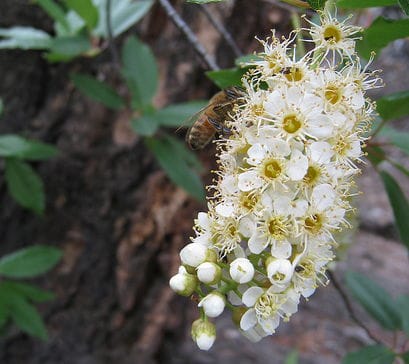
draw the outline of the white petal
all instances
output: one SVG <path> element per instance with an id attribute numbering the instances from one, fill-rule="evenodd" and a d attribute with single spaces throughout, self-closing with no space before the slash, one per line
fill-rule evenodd
<path id="1" fill-rule="evenodd" d="M 308 121 L 308 125 L 307 130 L 310 134 L 318 138 L 322 138 L 329 137 L 332 133 L 333 128 L 332 125 L 331 121 L 327 116 L 323 115 L 320 115 Z"/>
<path id="2" fill-rule="evenodd" d="M 290 179 L 296 181 L 301 180 L 305 175 L 307 171 L 308 167 L 308 161 L 307 157 L 297 150 L 295 150 L 292 154 L 290 160 L 287 165 L 287 174 Z"/>
<path id="3" fill-rule="evenodd" d="M 233 216 L 234 212 L 234 207 L 232 203 L 230 202 L 225 202 L 217 205 L 216 205 L 215 209 L 218 214 L 224 217 L 229 217 Z"/>
<path id="4" fill-rule="evenodd" d="M 311 198 L 316 209 L 320 212 L 324 211 L 332 205 L 335 199 L 336 195 L 336 194 L 332 187 L 328 184 L 322 184 L 317 186 L 313 189 L 312 196 Z"/>
<path id="5" fill-rule="evenodd" d="M 243 295 L 242 298 L 243 303 L 248 307 L 253 307 L 256 302 L 260 296 L 264 293 L 264 289 L 260 287 L 253 286 L 246 290 Z"/>
<path id="6" fill-rule="evenodd" d="M 303 94 L 300 88 L 295 86 L 291 87 L 287 90 L 287 101 L 292 104 L 297 106 L 301 104 L 301 102 L 303 99 Z"/>
<path id="7" fill-rule="evenodd" d="M 269 143 L 268 147 L 271 152 L 275 155 L 280 156 L 286 156 L 290 154 L 291 150 L 291 149 L 288 143 L 278 139 L 274 139 Z"/>
<path id="8" fill-rule="evenodd" d="M 283 241 L 285 242 L 278 242 L 274 248 L 272 245 L 271 251 L 271 255 L 275 257 L 276 258 L 282 259 L 286 259 L 290 257 L 291 255 L 292 249 L 292 245 L 287 241 Z"/>
<path id="9" fill-rule="evenodd" d="M 285 196 L 281 196 L 274 199 L 273 205 L 274 207 L 274 211 L 276 214 L 285 216 L 290 214 L 291 208 L 291 201 L 290 197 Z"/>
<path id="10" fill-rule="evenodd" d="M 268 317 L 270 318 L 260 320 L 260 324 L 265 332 L 269 334 L 273 334 L 275 331 L 275 330 L 279 325 L 279 317 L 280 316 L 276 315 L 273 317 Z"/>
<path id="11" fill-rule="evenodd" d="M 309 146 L 309 150 L 311 155 L 311 159 L 315 162 L 322 164 L 325 164 L 329 162 L 334 153 L 331 148 L 330 144 L 326 142 L 314 142 Z"/>
<path id="12" fill-rule="evenodd" d="M 263 182 L 263 181 L 258 175 L 256 171 L 252 170 L 248 171 L 240 174 L 238 178 L 238 186 L 241 191 L 247 192 L 258 188 L 262 186 Z"/>
<path id="13" fill-rule="evenodd" d="M 248 238 L 253 235 L 256 228 L 256 224 L 252 218 L 248 217 L 243 217 L 239 222 L 239 231 L 243 236 Z"/>
<path id="14" fill-rule="evenodd" d="M 264 148 L 259 144 L 255 144 L 249 148 L 248 153 L 247 151 L 249 158 L 248 156 L 247 162 L 252 165 L 258 165 L 265 157 L 266 153 Z"/>
<path id="15" fill-rule="evenodd" d="M 255 310 L 251 308 L 245 312 L 240 321 L 240 328 L 245 331 L 249 330 L 257 324 L 257 318 Z"/>
<path id="16" fill-rule="evenodd" d="M 292 203 L 292 207 L 293 207 L 292 213 L 294 217 L 299 217 L 304 216 L 308 208 L 308 202 L 305 200 L 297 200 Z"/>
<path id="17" fill-rule="evenodd" d="M 265 249 L 268 244 L 268 242 L 266 238 L 258 235 L 257 232 L 251 236 L 248 242 L 248 246 L 250 251 L 254 254 L 259 254 Z"/>

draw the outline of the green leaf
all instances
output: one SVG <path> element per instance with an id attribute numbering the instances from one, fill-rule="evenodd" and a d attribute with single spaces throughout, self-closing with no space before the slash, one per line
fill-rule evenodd
<path id="1" fill-rule="evenodd" d="M 44 31 L 29 27 L 24 27 L 17 26 L 10 28 L 6 29 L 4 28 L 0 28 L 0 49 L 16 49 L 16 48 L 25 50 L 30 49 L 47 49 L 51 46 L 52 42 L 52 38 Z"/>
<path id="2" fill-rule="evenodd" d="M 401 317 L 402 327 L 402 329 L 406 334 L 409 339 L 409 295 L 401 295 L 403 296 L 399 296 L 396 300 L 396 303 L 400 313 Z"/>
<path id="3" fill-rule="evenodd" d="M 65 12 L 63 8 L 53 0 L 34 0 L 34 3 L 38 4 L 49 16 L 62 26 L 65 30 L 69 30 L 69 26 L 67 21 Z"/>
<path id="4" fill-rule="evenodd" d="M 380 174 L 382 178 L 386 191 L 388 195 L 391 206 L 394 213 L 396 225 L 399 232 L 400 239 L 406 246 L 409 250 L 409 204 L 404 194 L 399 185 L 391 175 L 386 172 L 382 171 Z"/>
<path id="5" fill-rule="evenodd" d="M 139 0 L 136 2 L 128 0 L 112 0 L 111 5 L 111 25 L 113 36 L 116 37 L 121 34 L 143 18 L 143 17 L 149 10 L 153 4 L 153 0 Z M 108 37 L 108 33 L 106 21 L 106 0 L 94 0 L 94 3 L 98 8 L 100 16 L 97 28 L 93 32 L 94 35 L 106 38 Z"/>
<path id="6" fill-rule="evenodd" d="M 372 51 L 378 52 L 389 43 L 395 40 L 409 36 L 409 19 L 403 19 L 393 20 L 382 17 L 378 17 L 369 27 L 364 30 L 363 35 L 363 39 L 357 43 L 359 52 L 364 58 L 369 59 Z"/>
<path id="7" fill-rule="evenodd" d="M 396 4 L 398 0 L 338 0 L 336 5 L 340 8 L 361 8 L 374 7 L 391 6 Z"/>
<path id="8" fill-rule="evenodd" d="M 217 2 L 221 2 L 224 0 L 186 0 L 188 3 L 203 4 Z"/>
<path id="9" fill-rule="evenodd" d="M 112 109 L 122 109 L 125 105 L 125 101 L 117 94 L 115 90 L 103 82 L 99 81 L 92 77 L 84 74 L 71 74 L 70 77 L 74 84 L 82 93 L 96 101 L 103 103 L 106 106 Z"/>
<path id="10" fill-rule="evenodd" d="M 26 278 L 38 276 L 50 270 L 58 263 L 62 256 L 62 251 L 54 247 L 39 245 L 34 246 L 18 250 L 1 258 L 0 261 L 0 276 L 16 278 Z"/>
<path id="11" fill-rule="evenodd" d="M 347 354 L 342 360 L 342 364 L 392 364 L 395 356 L 393 352 L 388 348 L 381 345 L 375 345 L 371 346 L 368 346 L 361 349 L 352 353 Z"/>
<path id="12" fill-rule="evenodd" d="M 324 7 L 327 0 L 307 0 L 308 4 L 315 10 L 322 10 Z"/>
<path id="13" fill-rule="evenodd" d="M 168 127 L 177 127 L 183 125 L 189 118 L 193 117 L 207 105 L 208 101 L 195 100 L 197 101 L 192 101 L 183 103 L 175 104 L 165 107 L 159 110 L 155 113 L 155 117 L 158 123 L 163 126 Z"/>
<path id="14" fill-rule="evenodd" d="M 210 71 L 206 72 L 206 76 L 214 82 L 219 88 L 224 89 L 231 86 L 242 86 L 241 80 L 243 76 L 247 70 L 244 68 L 232 68 L 230 69 L 226 69 L 218 71 Z"/>
<path id="15" fill-rule="evenodd" d="M 60 55 L 61 60 L 68 60 L 71 58 L 85 53 L 91 49 L 91 45 L 89 40 L 86 36 L 80 35 L 76 35 L 72 36 L 68 36 L 58 37 L 54 37 L 50 48 L 51 55 Z"/>
<path id="16" fill-rule="evenodd" d="M 381 98 L 376 101 L 377 105 L 377 111 L 383 120 L 390 120 L 399 118 L 403 116 L 409 115 L 409 90 L 404 91 L 395 93 L 385 96 Z"/>
<path id="17" fill-rule="evenodd" d="M 30 160 L 40 160 L 50 158 L 55 156 L 58 154 L 58 150 L 54 147 L 48 144 L 23 138 L 17 135 L 10 134 L 0 135 L 0 157 L 13 157 Z"/>
<path id="18" fill-rule="evenodd" d="M 11 281 L 2 281 L 0 284 L 0 292 L 2 287 L 8 290 L 12 290 L 18 294 L 23 296 L 32 301 L 37 302 L 43 302 L 51 300 L 55 297 L 53 293 L 40 289 L 34 285 L 23 283 Z"/>
<path id="19" fill-rule="evenodd" d="M 367 157 L 374 166 L 380 165 L 379 164 L 383 161 L 384 161 L 386 156 L 385 151 L 381 148 L 377 146 L 369 146 L 365 148 L 365 150 L 368 154 L 367 153 Z"/>
<path id="20" fill-rule="evenodd" d="M 409 15 L 409 0 L 398 0 L 398 2 L 400 6 L 406 15 Z"/>
<path id="21" fill-rule="evenodd" d="M 409 364 L 409 351 L 408 351 L 404 353 L 399 355 L 399 358 L 400 356 L 403 360 L 405 364 Z"/>
<path id="22" fill-rule="evenodd" d="M 149 104 L 151 104 L 151 101 L 156 92 L 158 83 L 158 73 L 156 61 L 153 54 L 148 46 L 144 44 L 135 37 L 131 36 L 126 41 L 122 49 L 123 75 L 127 83 L 132 95 L 132 104 L 133 108 L 140 109 Z"/>
<path id="23" fill-rule="evenodd" d="M 97 24 L 98 20 L 98 12 L 96 8 L 93 4 L 91 0 L 65 0 L 66 5 L 76 12 L 85 22 L 89 28 L 89 29 L 93 29 Z"/>
<path id="24" fill-rule="evenodd" d="M 44 324 L 42 319 L 35 307 L 26 300 L 21 296 L 12 296 L 12 301 L 9 307 L 9 310 L 12 318 L 16 325 L 24 332 L 35 337 L 37 337 L 43 340 L 47 340 L 47 331 Z"/>
<path id="25" fill-rule="evenodd" d="M 5 324 L 6 324 L 9 317 L 9 311 L 8 307 L 2 299 L 1 294 L 1 288 L 0 291 L 0 329 L 2 329 Z M 0 332 L 0 337 L 1 335 L 1 330 Z"/>
<path id="26" fill-rule="evenodd" d="M 284 364 L 297 364 L 298 362 L 298 352 L 294 350 L 295 351 L 290 352 L 285 359 L 285 360 Z"/>
<path id="27" fill-rule="evenodd" d="M 352 294 L 365 310 L 386 329 L 393 330 L 399 329 L 401 324 L 399 312 L 390 295 L 381 287 L 376 283 L 363 275 L 353 272 L 347 272 L 345 277 L 346 279 L 346 284 Z"/>
<path id="28" fill-rule="evenodd" d="M 148 147 L 156 157 L 160 165 L 164 170 L 173 182 L 184 189 L 195 198 L 202 201 L 205 195 L 201 179 L 192 167 L 196 167 L 199 163 L 191 152 L 178 140 L 170 136 L 166 136 L 160 139 L 158 138 L 148 138 L 145 140 Z"/>
<path id="29" fill-rule="evenodd" d="M 159 127 L 158 122 L 156 118 L 156 113 L 151 113 L 153 114 L 145 114 L 137 118 L 131 120 L 131 125 L 134 131 L 140 135 L 145 136 L 150 136 L 154 135 L 158 128 Z"/>
<path id="30" fill-rule="evenodd" d="M 6 158 L 5 171 L 5 176 L 9 193 L 10 193 L 15 200 L 22 206 L 39 214 L 43 213 L 45 206 L 45 198 L 43 184 L 42 180 L 34 170 L 26 163 L 20 160 L 12 158 Z"/>
<path id="31" fill-rule="evenodd" d="M 379 133 L 380 136 L 383 136 L 388 138 L 392 144 L 399 148 L 406 153 L 409 154 L 409 133 L 392 128 L 384 126 Z"/>

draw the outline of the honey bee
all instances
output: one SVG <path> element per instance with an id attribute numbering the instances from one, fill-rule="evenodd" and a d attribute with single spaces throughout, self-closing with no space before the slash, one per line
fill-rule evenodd
<path id="1" fill-rule="evenodd" d="M 186 136 L 186 142 L 192 150 L 202 149 L 214 138 L 216 134 L 227 136 L 231 134 L 231 131 L 225 125 L 226 120 L 229 118 L 229 114 L 233 109 L 234 105 L 239 102 L 239 98 L 245 94 L 239 87 L 230 87 L 215 94 L 210 100 L 207 106 L 191 118 L 195 120 L 194 122 L 188 130 Z"/>

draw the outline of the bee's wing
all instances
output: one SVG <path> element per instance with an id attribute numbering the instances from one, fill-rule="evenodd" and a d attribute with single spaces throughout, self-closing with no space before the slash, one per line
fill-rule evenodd
<path id="1" fill-rule="evenodd" d="M 177 133 L 182 129 L 187 128 L 188 130 L 189 131 L 194 123 L 203 112 L 212 106 L 212 104 L 208 104 L 192 115 L 183 121 L 181 125 L 176 129 L 175 133 Z"/>

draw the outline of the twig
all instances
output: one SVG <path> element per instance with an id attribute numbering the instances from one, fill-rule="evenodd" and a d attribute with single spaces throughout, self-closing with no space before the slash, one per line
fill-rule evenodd
<path id="1" fill-rule="evenodd" d="M 203 46 L 199 41 L 190 28 L 179 15 L 171 4 L 168 0 L 159 0 L 159 2 L 173 22 L 178 29 L 183 33 L 194 48 L 197 53 L 211 70 L 219 70 L 220 68 L 214 60 L 208 54 Z"/>
<path id="2" fill-rule="evenodd" d="M 243 54 L 229 32 L 223 25 L 223 24 L 217 21 L 208 10 L 207 6 L 201 5 L 199 5 L 199 6 L 201 10 L 205 15 L 209 21 L 213 26 L 222 36 L 226 42 L 230 47 L 233 51 L 236 57 L 239 57 L 243 55 Z"/>
<path id="3" fill-rule="evenodd" d="M 327 273 L 335 288 L 341 297 L 343 301 L 348 313 L 350 317 L 356 324 L 362 328 L 363 328 L 366 333 L 373 341 L 377 343 L 382 344 L 382 341 L 375 336 L 373 334 L 369 329 L 356 315 L 354 311 L 351 303 L 346 293 L 336 278 L 334 274 L 330 271 L 327 272 Z"/>
<path id="4" fill-rule="evenodd" d="M 118 52 L 115 46 L 113 39 L 112 27 L 111 22 L 111 0 L 106 0 L 106 22 L 108 39 L 108 43 L 112 58 L 114 63 L 116 67 L 120 67 L 119 57 Z"/>

